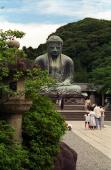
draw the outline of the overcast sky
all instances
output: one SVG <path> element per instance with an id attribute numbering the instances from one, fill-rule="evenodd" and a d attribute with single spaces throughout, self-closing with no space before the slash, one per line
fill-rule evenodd
<path id="1" fill-rule="evenodd" d="M 18 40 L 21 42 L 21 47 L 24 46 L 28 47 L 31 46 L 35 48 L 37 48 L 39 44 L 44 43 L 45 43 L 47 37 L 50 33 L 55 32 L 57 28 L 61 26 L 71 22 L 75 22 L 84 18 L 88 17 L 111 20 L 111 0 L 0 0 L 0 29 L 6 30 L 10 29 L 15 30 L 19 30 L 25 32 L 26 34 L 22 40 Z"/>

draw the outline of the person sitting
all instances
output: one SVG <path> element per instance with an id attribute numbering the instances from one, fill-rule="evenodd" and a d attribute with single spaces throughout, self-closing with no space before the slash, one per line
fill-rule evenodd
<path id="1" fill-rule="evenodd" d="M 47 70 L 49 75 L 50 75 L 54 78 L 60 82 L 64 82 L 65 80 L 69 80 L 70 83 L 73 79 L 73 71 L 74 67 L 73 60 L 69 57 L 63 54 L 62 53 L 63 41 L 59 36 L 53 35 L 51 36 L 47 39 L 47 53 L 44 54 L 39 56 L 35 59 L 35 64 L 41 68 L 42 68 Z"/>
<path id="2" fill-rule="evenodd" d="M 47 40 L 47 51 L 45 54 L 38 56 L 35 60 L 35 65 L 43 69 L 47 70 L 49 75 L 56 80 L 57 80 L 57 83 L 55 84 L 56 88 L 55 87 L 45 88 L 45 93 L 49 94 L 53 94 L 58 93 L 56 92 L 62 93 L 66 95 L 66 94 L 70 94 L 72 95 L 76 93 L 76 94 L 80 94 L 81 92 L 81 87 L 77 85 L 71 83 L 73 82 L 74 66 L 73 60 L 69 57 L 63 54 L 62 53 L 63 41 L 60 37 L 56 35 L 51 35 Z"/>

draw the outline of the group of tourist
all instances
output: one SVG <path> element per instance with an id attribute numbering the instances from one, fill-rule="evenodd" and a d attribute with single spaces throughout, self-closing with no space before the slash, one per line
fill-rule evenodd
<path id="1" fill-rule="evenodd" d="M 85 129 L 102 129 L 100 128 L 104 127 L 104 119 L 105 113 L 104 115 L 105 109 L 103 106 L 100 106 L 96 104 L 91 105 L 91 103 L 90 99 L 86 99 L 85 104 L 85 108 L 86 114 L 84 115 L 85 119 Z"/>

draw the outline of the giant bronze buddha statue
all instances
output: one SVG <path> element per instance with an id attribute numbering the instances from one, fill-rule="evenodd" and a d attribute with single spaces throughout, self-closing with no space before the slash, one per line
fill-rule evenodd
<path id="1" fill-rule="evenodd" d="M 63 41 L 59 36 L 53 35 L 47 39 L 47 53 L 44 54 L 37 57 L 35 60 L 36 65 L 37 65 L 44 69 L 48 69 L 47 70 L 49 74 L 50 75 L 57 80 L 58 80 L 58 86 L 57 88 L 61 90 L 68 88 L 72 89 L 72 87 L 74 91 L 80 91 L 80 87 L 76 85 L 72 85 L 73 80 L 74 68 L 73 60 L 69 57 L 63 54 L 62 53 Z"/>

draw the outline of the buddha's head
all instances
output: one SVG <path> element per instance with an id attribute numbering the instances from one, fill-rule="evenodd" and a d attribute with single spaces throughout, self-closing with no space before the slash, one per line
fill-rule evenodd
<path id="1" fill-rule="evenodd" d="M 52 56 L 52 59 L 56 59 L 62 52 L 63 41 L 59 36 L 53 35 L 51 36 L 47 39 L 47 44 L 48 54 L 51 58 Z"/>

